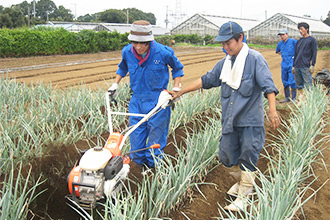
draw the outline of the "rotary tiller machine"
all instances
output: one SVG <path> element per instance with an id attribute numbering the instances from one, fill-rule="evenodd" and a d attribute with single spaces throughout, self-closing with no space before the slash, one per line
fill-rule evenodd
<path id="1" fill-rule="evenodd" d="M 69 193 L 68 197 L 85 209 L 90 210 L 96 207 L 97 203 L 109 197 L 114 198 L 122 188 L 124 180 L 126 179 L 130 170 L 130 160 L 128 154 L 133 153 L 138 151 L 132 151 L 123 155 L 121 150 L 130 134 L 139 126 L 155 114 L 170 105 L 172 96 L 165 90 L 160 93 L 157 105 L 147 114 L 140 114 L 117 112 L 112 112 L 110 109 L 110 103 L 109 96 L 114 103 L 113 93 L 106 92 L 106 102 L 108 118 L 109 128 L 110 133 L 108 139 L 103 147 L 97 146 L 88 150 L 84 153 L 79 161 L 78 165 L 74 166 L 67 178 L 67 182 Z M 136 124 L 128 129 L 125 135 L 118 132 L 113 132 L 113 129 L 111 115 L 119 115 L 138 116 L 142 119 Z M 150 149 L 159 148 L 159 143 L 146 148 L 140 149 L 139 151 Z"/>

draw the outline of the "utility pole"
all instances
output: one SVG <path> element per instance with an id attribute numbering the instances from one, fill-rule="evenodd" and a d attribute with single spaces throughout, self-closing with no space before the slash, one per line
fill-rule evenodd
<path id="1" fill-rule="evenodd" d="M 28 28 L 30 28 L 30 6 L 28 6 Z"/>
<path id="2" fill-rule="evenodd" d="M 33 2 L 33 12 L 35 18 L 36 16 L 36 11 L 35 4 L 35 0 Z"/>
<path id="3" fill-rule="evenodd" d="M 166 6 L 166 17 L 165 21 L 164 21 L 166 25 L 166 30 L 168 27 L 169 22 L 168 17 L 168 6 Z"/>
<path id="4" fill-rule="evenodd" d="M 129 11 L 130 10 L 126 9 L 126 13 L 124 12 L 124 8 L 122 11 L 126 16 L 126 24 L 129 24 Z"/>

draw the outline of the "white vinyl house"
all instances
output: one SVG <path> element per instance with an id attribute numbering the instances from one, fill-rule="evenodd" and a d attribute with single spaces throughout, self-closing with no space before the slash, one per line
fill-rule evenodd
<path id="1" fill-rule="evenodd" d="M 317 39 L 330 39 L 330 26 L 329 26 L 320 20 L 313 19 L 308 17 L 302 17 L 291 15 L 281 13 L 277 13 L 268 19 L 264 21 L 252 28 L 249 32 L 249 38 L 261 37 L 271 39 L 278 39 L 277 35 L 280 29 L 284 28 L 288 30 L 288 33 L 291 38 L 300 38 L 301 36 L 297 27 L 298 23 L 305 22 L 310 25 L 309 34 Z"/>
<path id="2" fill-rule="evenodd" d="M 232 21 L 236 22 L 242 26 L 244 33 L 248 39 L 249 30 L 261 22 L 257 21 L 259 20 L 240 18 L 229 17 L 223 16 L 210 15 L 200 14 L 196 14 L 194 15 L 172 29 L 171 32 L 173 34 L 196 34 L 199 36 L 204 37 L 205 35 L 218 36 L 220 26 L 228 21 Z"/>

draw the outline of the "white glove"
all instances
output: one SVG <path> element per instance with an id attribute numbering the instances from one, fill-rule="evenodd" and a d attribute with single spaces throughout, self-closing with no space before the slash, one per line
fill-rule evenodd
<path id="1" fill-rule="evenodd" d="M 177 92 L 181 91 L 181 82 L 179 85 L 180 87 L 173 87 L 173 89 L 171 89 L 175 92 Z M 180 97 L 179 97 L 175 99 L 174 98 L 173 102 L 176 102 L 180 100 Z"/>
<path id="2" fill-rule="evenodd" d="M 109 86 L 108 93 L 112 96 L 116 96 L 117 94 L 118 84 L 117 83 L 113 83 L 111 86 L 110 88 Z"/>

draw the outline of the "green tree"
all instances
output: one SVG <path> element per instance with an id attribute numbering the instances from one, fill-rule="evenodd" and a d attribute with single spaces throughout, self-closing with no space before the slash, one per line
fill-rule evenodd
<path id="1" fill-rule="evenodd" d="M 52 20 L 58 20 L 69 21 L 73 21 L 74 17 L 74 16 L 71 12 L 71 10 L 65 8 L 65 7 L 61 5 L 57 8 L 59 9 L 56 9 L 52 15 Z"/>
<path id="2" fill-rule="evenodd" d="M 111 9 L 104 11 L 100 13 L 100 15 L 98 19 L 103 22 L 108 23 L 126 23 L 126 17 L 125 12 L 124 14 L 122 10 L 114 9 Z"/>
<path id="3" fill-rule="evenodd" d="M 149 21 L 152 25 L 155 25 L 156 23 L 156 19 L 154 14 L 152 13 L 146 13 L 138 9 L 134 8 L 127 8 L 122 10 L 125 14 L 128 10 L 129 16 L 129 23 L 131 23 L 137 20 L 145 20 Z"/>
<path id="4" fill-rule="evenodd" d="M 30 14 L 32 14 L 32 8 L 33 10 L 32 6 L 33 8 L 32 4 L 31 4 L 26 1 L 25 1 L 21 3 L 14 6 L 20 7 L 19 8 L 23 11 L 22 12 L 26 17 L 29 13 L 29 9 L 30 10 Z"/>
<path id="5" fill-rule="evenodd" d="M 35 24 L 44 23 L 48 20 L 56 20 L 69 21 L 73 21 L 74 17 L 70 10 L 61 5 L 57 8 L 55 3 L 53 1 L 49 0 L 41 0 L 37 2 L 36 3 L 36 17 L 33 16 L 33 6 L 32 1 L 30 5 L 27 1 L 22 2 L 16 6 L 19 6 L 23 12 L 24 15 L 27 16 L 29 15 L 28 11 L 30 10 L 30 18 L 32 22 L 31 24 Z"/>
<path id="6" fill-rule="evenodd" d="M 100 13 L 100 15 L 98 18 L 100 21 L 108 23 L 127 23 L 127 15 L 128 13 L 129 20 L 128 18 L 128 23 L 131 23 L 137 20 L 145 20 L 149 21 L 152 25 L 156 24 L 156 19 L 154 14 L 150 13 L 146 13 L 142 11 L 135 8 L 125 8 L 127 9 L 120 10 L 114 9 L 110 9 Z"/>
<path id="7" fill-rule="evenodd" d="M 1 13 L 0 18 L 0 28 L 12 28 L 14 26 L 13 23 L 13 22 L 9 14 L 7 13 Z"/>
<path id="8" fill-rule="evenodd" d="M 69 21 L 73 21 L 74 16 L 69 9 L 67 9 L 63 6 L 56 7 L 56 5 L 53 1 L 49 0 L 41 0 L 36 3 L 36 16 L 33 16 L 33 3 L 28 3 L 26 0 L 19 4 L 13 5 L 9 8 L 3 8 L 3 6 L 0 6 L 0 27 L 5 27 L 12 28 L 21 27 L 28 24 L 29 19 L 30 21 L 30 25 L 33 25 L 45 23 L 47 20 L 56 20 Z"/>
<path id="9" fill-rule="evenodd" d="M 36 16 L 41 18 L 45 21 L 46 21 L 52 18 L 55 18 L 54 12 L 57 10 L 56 4 L 53 1 L 49 0 L 41 0 L 37 2 L 36 3 Z"/>
<path id="10" fill-rule="evenodd" d="M 13 7 L 3 8 L 0 17 L 0 27 L 3 28 L 3 27 L 10 28 L 23 27 L 21 26 L 25 25 L 25 17 L 21 10 L 18 6 L 11 6 Z"/>
<path id="11" fill-rule="evenodd" d="M 329 26 L 330 26 L 330 10 L 328 13 L 328 16 L 323 22 Z"/>

